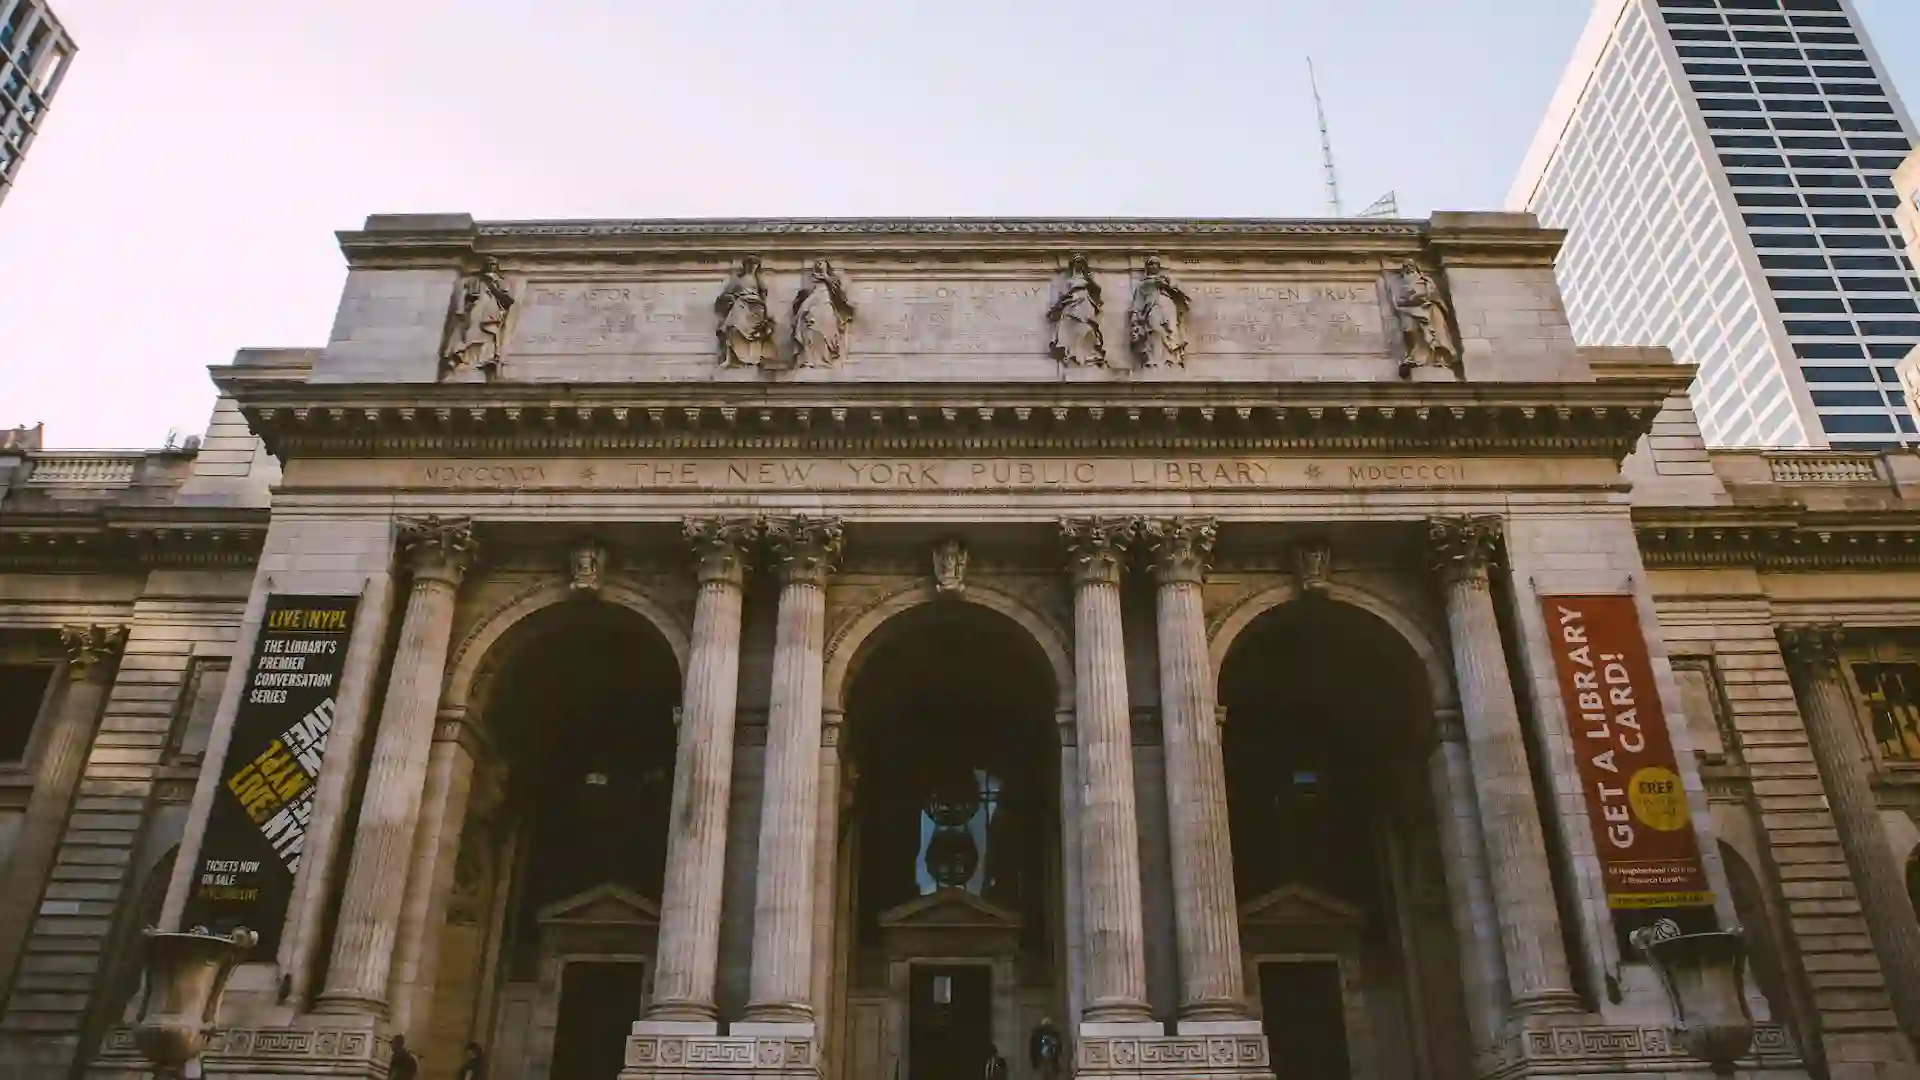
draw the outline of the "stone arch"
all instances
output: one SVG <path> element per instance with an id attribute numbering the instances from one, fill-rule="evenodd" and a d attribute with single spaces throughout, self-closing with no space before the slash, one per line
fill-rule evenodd
<path id="1" fill-rule="evenodd" d="M 1425 621 L 1408 613 L 1403 606 L 1382 595 L 1348 583 L 1327 582 L 1322 593 L 1327 598 L 1362 610 L 1390 626 L 1412 649 L 1424 670 L 1432 706 L 1437 709 L 1458 707 L 1448 649 Z M 1209 658 L 1216 687 L 1231 649 L 1240 634 L 1265 613 L 1284 604 L 1299 600 L 1304 594 L 1295 583 L 1286 583 L 1245 597 L 1219 616 L 1209 628 Z"/>
<path id="2" fill-rule="evenodd" d="M 887 596 L 860 612 L 831 639 L 824 672 L 822 702 L 827 711 L 845 711 L 845 693 L 858 669 L 857 661 L 864 661 L 881 638 L 875 636 L 897 615 L 934 601 L 939 595 L 931 584 L 923 584 Z M 1075 692 L 1073 659 L 1070 646 L 1060 630 L 1047 618 L 1021 600 L 987 586 L 971 583 L 956 599 L 997 612 L 1020 626 L 1044 655 L 1054 679 L 1057 710 L 1072 710 Z"/>
<path id="3" fill-rule="evenodd" d="M 530 615 L 579 596 L 567 580 L 551 579 L 523 591 L 483 617 L 454 648 L 442 690 L 440 707 L 444 710 L 466 710 L 486 667 L 493 667 L 495 646 Z M 597 594 L 598 600 L 631 610 L 648 622 L 668 645 L 684 678 L 690 645 L 687 631 L 675 616 L 647 594 L 616 578 L 605 583 Z"/>

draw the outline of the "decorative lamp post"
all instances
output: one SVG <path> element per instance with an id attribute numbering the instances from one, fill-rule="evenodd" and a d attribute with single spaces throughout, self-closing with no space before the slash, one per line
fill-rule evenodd
<path id="1" fill-rule="evenodd" d="M 1674 1028 L 1681 1046 L 1692 1056 L 1708 1062 L 1717 1074 L 1732 1075 L 1738 1058 L 1748 1053 L 1753 1043 L 1754 1023 L 1743 992 L 1745 955 L 1743 934 L 1738 930 L 1680 934 L 1676 925 L 1665 919 L 1632 932 L 1630 938 L 1654 967 L 1669 998 L 1674 1014 Z"/>
<path id="2" fill-rule="evenodd" d="M 258 942 L 257 933 L 240 927 L 225 937 L 202 932 L 174 933 L 145 930 L 146 966 L 145 990 L 135 1030 L 135 1044 L 152 1065 L 156 1080 L 182 1077 L 184 1065 L 200 1056 L 211 1033 L 224 990 L 232 971 Z"/>

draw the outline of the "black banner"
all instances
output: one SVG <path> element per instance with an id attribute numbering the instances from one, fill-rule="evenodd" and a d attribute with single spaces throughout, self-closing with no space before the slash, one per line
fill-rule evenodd
<path id="1" fill-rule="evenodd" d="M 270 595 L 224 760 L 218 769 L 221 782 L 211 806 L 182 924 L 224 934 L 242 925 L 260 934 L 253 959 L 271 958 L 276 950 L 310 821 L 358 597 Z"/>

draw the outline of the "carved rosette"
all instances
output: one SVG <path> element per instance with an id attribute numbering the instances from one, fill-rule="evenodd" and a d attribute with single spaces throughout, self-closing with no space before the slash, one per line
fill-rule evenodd
<path id="1" fill-rule="evenodd" d="M 759 522 L 749 518 L 690 518 L 683 521 L 682 531 L 694 554 L 699 582 L 704 583 L 718 581 L 740 586 L 743 582 L 748 565 L 748 552 L 760 534 Z"/>
<path id="2" fill-rule="evenodd" d="M 1129 547 L 1137 531 L 1137 522 L 1133 519 L 1095 517 L 1066 519 L 1061 522 L 1062 537 L 1067 549 L 1069 567 L 1077 583 L 1090 581 L 1118 584 Z"/>
<path id="3" fill-rule="evenodd" d="M 1204 577 L 1218 532 L 1218 521 L 1212 518 L 1151 519 L 1141 522 L 1138 532 L 1146 546 L 1157 581 L 1161 583 L 1186 582 L 1199 583 Z"/>
<path id="4" fill-rule="evenodd" d="M 820 588 L 837 567 L 844 545 L 843 527 L 838 519 L 821 519 L 797 516 L 769 520 L 763 525 L 772 561 L 779 567 L 783 582 L 809 584 Z"/>
<path id="5" fill-rule="evenodd" d="M 1501 519 L 1495 514 L 1437 518 L 1429 520 L 1428 541 L 1435 568 L 1447 584 L 1463 582 L 1476 583 L 1484 587 L 1489 569 L 1493 565 L 1502 536 Z"/>
<path id="6" fill-rule="evenodd" d="M 60 630 L 61 643 L 67 654 L 69 676 L 75 679 L 83 679 L 108 665 L 124 644 L 127 634 L 127 627 L 117 624 L 68 625 Z"/>
<path id="7" fill-rule="evenodd" d="M 401 518 L 398 524 L 401 551 L 416 581 L 435 580 L 457 586 L 478 552 L 478 543 L 474 536 L 470 519 L 463 517 L 446 518 L 430 515 L 422 518 Z"/>
<path id="8" fill-rule="evenodd" d="M 1839 667 L 1839 649 L 1844 639 L 1844 632 L 1839 624 L 1802 624 L 1778 627 L 1776 631 L 1783 655 L 1791 667 L 1817 678 L 1837 678 Z"/>

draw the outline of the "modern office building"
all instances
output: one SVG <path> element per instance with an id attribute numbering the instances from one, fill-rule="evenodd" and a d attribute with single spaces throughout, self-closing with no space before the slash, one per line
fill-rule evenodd
<path id="1" fill-rule="evenodd" d="M 1719 444 L 1861 448 L 1917 441 L 1914 421 L 1900 394 L 1894 366 L 1920 338 L 1920 280 L 1897 235 L 1892 173 L 1912 146 L 1914 128 L 1848 0 L 1596 0 L 1592 16 L 1507 201 L 1570 233 L 1557 268 L 1576 336 L 1594 343 L 1669 345 L 1678 359 L 1701 366 L 1693 397 L 1708 441 Z"/>
<path id="2" fill-rule="evenodd" d="M 72 40 L 44 0 L 0 0 L 0 202 L 11 192 L 16 174 L 42 123 L 76 48 Z"/>

